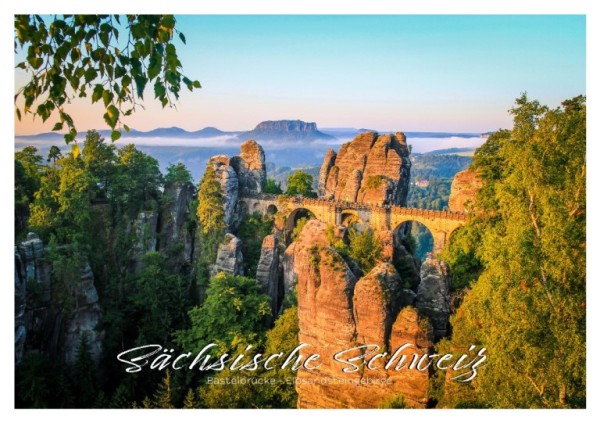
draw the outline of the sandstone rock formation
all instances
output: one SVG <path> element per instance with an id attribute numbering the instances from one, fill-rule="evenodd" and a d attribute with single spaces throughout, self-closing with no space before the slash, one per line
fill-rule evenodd
<path id="1" fill-rule="evenodd" d="M 157 234 L 159 213 L 155 211 L 143 211 L 138 214 L 136 219 L 131 222 L 131 231 L 135 236 L 136 241 L 131 256 L 131 267 L 134 272 L 141 270 L 143 256 L 148 252 L 156 251 L 158 243 L 158 232 Z"/>
<path id="2" fill-rule="evenodd" d="M 179 260 L 183 263 L 189 264 L 192 260 L 193 238 L 186 226 L 186 222 L 190 213 L 189 204 L 193 200 L 195 190 L 193 184 L 189 183 L 181 184 L 178 183 L 165 186 L 164 197 L 166 201 L 161 213 L 160 218 L 159 250 L 168 252 L 180 246 Z"/>
<path id="3" fill-rule="evenodd" d="M 209 164 L 211 164 L 215 167 L 216 176 L 221 186 L 223 197 L 224 219 L 227 230 L 231 231 L 234 229 L 236 218 L 236 208 L 239 191 L 239 179 L 237 173 L 230 164 L 230 160 L 229 157 L 222 155 L 211 157 Z"/>
<path id="4" fill-rule="evenodd" d="M 426 354 L 432 346 L 432 328 L 420 318 L 414 308 L 408 306 L 415 296 L 404 289 L 401 278 L 391 263 L 381 263 L 365 276 L 358 279 L 341 256 L 329 245 L 325 232 L 326 224 L 312 219 L 306 225 L 296 241 L 291 245 L 293 254 L 292 265 L 298 288 L 299 341 L 309 345 L 302 351 L 306 356 L 315 353 L 320 355 L 320 366 L 315 370 L 298 369 L 296 388 L 299 395 L 298 404 L 299 408 L 375 408 L 385 401 L 401 395 L 411 407 L 424 407 L 427 400 L 428 373 L 415 370 L 385 370 L 383 360 L 377 369 L 369 369 L 362 364 L 358 372 L 344 372 L 345 363 L 334 359 L 334 354 L 353 348 L 362 348 L 346 354 L 354 357 L 364 352 L 371 357 L 375 352 L 372 347 L 361 347 L 367 344 L 380 346 L 378 352 L 391 352 L 407 344 L 411 344 L 401 352 L 412 358 L 412 353 Z"/>
<path id="5" fill-rule="evenodd" d="M 435 331 L 436 339 L 447 335 L 448 329 L 450 309 L 450 291 L 452 286 L 448 266 L 445 262 L 431 258 L 427 258 L 421 266 L 420 275 L 420 283 L 418 287 L 416 301 L 415 305 L 422 314 L 428 317 Z"/>
<path id="6" fill-rule="evenodd" d="M 239 196 L 256 196 L 263 192 L 266 181 L 266 168 L 264 151 L 260 145 L 252 140 L 248 140 L 240 146 L 241 154 L 230 158 L 224 155 L 212 156 L 208 164 L 214 166 L 217 178 L 221 186 L 226 227 L 228 232 L 235 232 L 238 228 L 241 221 L 245 216 L 247 211 L 243 209 L 244 204 L 238 201 Z"/>
<path id="7" fill-rule="evenodd" d="M 235 156 L 231 158 L 230 164 L 236 172 L 239 182 L 240 195 L 256 195 L 263 192 L 266 181 L 266 173 L 265 156 L 264 151 L 260 145 L 253 140 L 248 140 L 240 146 L 241 152 L 239 156 Z"/>
<path id="8" fill-rule="evenodd" d="M 292 242 L 285 250 L 282 256 L 282 272 L 283 282 L 284 296 L 293 294 L 298 278 L 297 274 L 295 273 L 294 266 L 295 251 L 297 244 L 296 242 Z"/>
<path id="9" fill-rule="evenodd" d="M 449 199 L 449 206 L 450 210 L 455 211 L 467 212 L 470 211 L 470 205 L 475 199 L 477 193 L 483 185 L 482 179 L 472 170 L 467 169 L 457 173 L 454 177 L 451 187 L 451 191 Z"/>
<path id="10" fill-rule="evenodd" d="M 380 205 L 388 204 L 405 205 L 408 191 L 410 175 L 410 168 L 409 151 L 404 134 L 399 132 L 394 135 L 379 135 L 375 132 L 367 132 L 359 135 L 350 142 L 342 145 L 337 154 L 328 151 L 322 164 L 319 181 L 319 195 L 326 200 L 334 199 L 353 202 L 361 202 Z"/>
<path id="11" fill-rule="evenodd" d="M 241 249 L 242 243 L 240 239 L 229 233 L 225 235 L 224 240 L 218 247 L 216 262 L 210 267 L 210 276 L 211 278 L 222 272 L 232 275 L 243 275 L 243 257 Z"/>
<path id="12" fill-rule="evenodd" d="M 317 192 L 319 197 L 325 197 L 326 191 L 326 186 L 328 175 L 330 174 L 331 170 L 335 163 L 336 157 L 337 155 L 333 149 L 329 148 L 326 153 L 324 157 L 322 165 L 320 170 L 319 177 Z"/>
<path id="13" fill-rule="evenodd" d="M 80 280 L 73 284 L 74 303 L 66 309 L 62 303 L 63 299 L 60 293 L 54 292 L 50 277 L 52 270 L 47 260 L 47 252 L 45 246 L 36 234 L 30 232 L 26 240 L 15 247 L 15 360 L 18 364 L 21 360 L 25 343 L 51 357 L 58 357 L 67 364 L 73 364 L 75 360 L 82 336 L 86 335 L 92 358 L 97 362 L 100 357 L 104 333 L 97 329 L 103 313 L 99 303 L 92 270 L 87 262 L 83 263 Z M 27 300 L 27 285 L 37 293 Z"/>
<path id="14" fill-rule="evenodd" d="M 85 263 L 82 270 L 81 277 L 78 287 L 76 307 L 71 316 L 66 319 L 66 323 L 64 331 L 64 345 L 63 353 L 65 363 L 71 365 L 75 363 L 82 336 L 85 336 L 89 346 L 92 359 L 98 362 L 102 351 L 102 341 L 104 337 L 104 333 L 96 329 L 102 318 L 103 313 L 98 301 L 98 294 L 94 282 L 94 276 L 91 268 L 88 263 Z"/>
<path id="15" fill-rule="evenodd" d="M 257 266 L 256 281 L 262 286 L 265 293 L 271 297 L 271 306 L 273 319 L 277 316 L 278 312 L 279 304 L 280 291 L 280 267 L 278 241 L 274 235 L 267 235 L 264 239 L 261 248 L 261 255 Z"/>

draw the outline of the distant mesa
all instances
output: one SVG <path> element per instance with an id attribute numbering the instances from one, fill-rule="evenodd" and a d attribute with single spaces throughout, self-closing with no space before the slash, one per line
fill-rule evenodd
<path id="1" fill-rule="evenodd" d="M 260 123 L 252 130 L 238 135 L 239 139 L 253 139 L 259 141 L 269 141 L 273 140 L 278 141 L 282 140 L 291 141 L 300 141 L 309 142 L 317 140 L 333 140 L 336 138 L 318 130 L 315 122 L 306 122 L 299 120 L 278 120 L 276 121 L 264 121 Z"/>

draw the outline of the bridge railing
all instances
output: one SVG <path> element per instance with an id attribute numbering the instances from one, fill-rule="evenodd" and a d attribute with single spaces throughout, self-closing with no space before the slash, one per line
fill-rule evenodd
<path id="1" fill-rule="evenodd" d="M 327 200 L 310 198 L 299 196 L 300 195 L 287 197 L 290 202 L 300 206 L 305 205 L 313 205 L 334 207 L 342 209 L 365 210 L 376 211 L 385 210 L 389 210 L 394 214 L 399 214 L 417 217 L 437 219 L 444 219 L 462 221 L 466 221 L 468 216 L 466 213 L 453 211 L 443 210 L 420 209 L 404 207 L 393 205 L 375 205 L 367 203 L 350 202 L 339 200 Z M 240 197 L 241 199 L 245 198 L 249 199 L 278 202 L 280 195 L 266 194 L 262 193 L 257 195 L 245 195 Z"/>

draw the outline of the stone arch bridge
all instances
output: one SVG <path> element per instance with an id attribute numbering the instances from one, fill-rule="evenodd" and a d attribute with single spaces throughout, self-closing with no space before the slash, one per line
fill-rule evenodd
<path id="1" fill-rule="evenodd" d="M 257 196 L 242 196 L 237 200 L 244 204 L 243 208 L 250 214 L 257 212 L 263 216 L 282 212 L 285 217 L 286 232 L 292 229 L 298 216 L 309 211 L 318 219 L 328 224 L 341 225 L 349 218 L 369 225 L 375 230 L 394 230 L 407 221 L 415 221 L 424 225 L 433 235 L 434 243 L 433 254 L 441 251 L 453 231 L 465 224 L 468 214 L 461 212 L 441 211 L 409 208 L 389 205 L 378 205 L 332 200 L 313 199 L 300 196 L 291 197 L 262 194 Z"/>

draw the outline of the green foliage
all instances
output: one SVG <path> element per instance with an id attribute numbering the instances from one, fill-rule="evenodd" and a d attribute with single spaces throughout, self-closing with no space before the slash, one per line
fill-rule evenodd
<path id="1" fill-rule="evenodd" d="M 129 144 L 118 150 L 118 175 L 113 184 L 111 197 L 117 211 L 124 213 L 135 218 L 140 211 L 150 209 L 155 209 L 160 187 L 163 181 L 162 175 L 159 169 L 158 161 L 152 157 L 140 151 L 133 144 Z"/>
<path id="2" fill-rule="evenodd" d="M 48 258 L 51 264 L 52 271 L 51 275 L 52 291 L 52 300 L 55 305 L 64 311 L 71 312 L 79 308 L 79 301 L 83 296 L 83 289 L 81 276 L 85 263 L 87 250 L 85 246 L 76 241 L 68 245 L 59 245 L 56 239 L 56 237 L 52 236 L 48 245 Z"/>
<path id="3" fill-rule="evenodd" d="M 189 389 L 184 400 L 183 407 L 185 409 L 193 409 L 197 408 L 197 402 L 196 397 L 193 390 Z"/>
<path id="4" fill-rule="evenodd" d="M 347 240 L 335 236 L 335 228 L 331 225 L 326 226 L 326 236 L 329 243 L 340 255 L 346 259 L 350 258 L 355 262 L 365 274 L 374 268 L 378 261 L 381 253 L 382 247 L 381 243 L 369 226 L 360 232 L 355 225 L 349 227 L 347 233 Z"/>
<path id="5" fill-rule="evenodd" d="M 60 150 L 57 146 L 51 146 L 47 157 L 47 162 L 48 162 L 52 161 L 54 166 L 55 164 L 57 159 L 63 156 Z"/>
<path id="6" fill-rule="evenodd" d="M 481 223 L 474 219 L 470 224 L 457 229 L 452 235 L 450 239 L 443 251 L 439 253 L 438 258 L 448 263 L 452 271 L 453 282 L 453 286 L 456 290 L 471 286 L 479 277 L 483 269 L 483 264 L 477 254 L 477 249 L 481 242 L 482 232 Z"/>
<path id="7" fill-rule="evenodd" d="M 185 351 L 194 351 L 209 343 L 217 343 L 221 349 L 225 350 L 249 336 L 260 341 L 264 336 L 266 319 L 271 313 L 269 297 L 263 293 L 256 280 L 244 277 L 227 275 L 224 273 L 220 273 L 211 279 L 207 292 L 207 297 L 202 305 L 193 308 L 187 313 L 192 324 L 189 329 L 178 331 L 175 336 L 177 342 Z"/>
<path id="8" fill-rule="evenodd" d="M 431 177 L 427 180 L 428 184 L 426 187 L 422 187 L 415 185 L 411 185 L 407 199 L 407 207 L 435 210 L 442 210 L 448 207 L 448 203 L 451 189 L 452 178 L 443 178 Z"/>
<path id="9" fill-rule="evenodd" d="M 371 228 L 367 228 L 361 232 L 354 227 L 350 227 L 348 230 L 348 239 L 349 241 L 347 253 L 349 257 L 357 263 L 362 271 L 366 274 L 375 267 L 381 253 L 382 247 L 380 242 L 375 235 Z"/>
<path id="10" fill-rule="evenodd" d="M 202 237 L 203 252 L 205 257 L 205 262 L 214 262 L 218 245 L 221 241 L 225 233 L 226 227 L 224 219 L 223 196 L 220 184 L 217 178 L 215 169 L 211 162 L 209 163 L 200 184 L 198 192 L 198 203 L 197 214 L 200 232 Z"/>
<path id="11" fill-rule="evenodd" d="M 417 256 L 422 262 L 427 256 L 427 254 L 433 251 L 433 237 L 430 231 L 423 225 L 418 222 L 414 221 L 411 224 L 410 240 L 411 246 L 411 251 L 413 251 L 415 256 Z"/>
<path id="12" fill-rule="evenodd" d="M 72 393 L 73 388 L 60 363 L 51 360 L 36 351 L 30 351 L 25 354 L 22 362 L 15 370 L 15 404 L 17 408 L 42 408 L 46 409 L 50 407 L 63 408 L 69 408 L 74 406 L 74 399 Z"/>
<path id="13" fill-rule="evenodd" d="M 310 217 L 302 217 L 298 219 L 294 228 L 291 235 L 291 239 L 293 240 L 297 239 L 300 234 L 310 219 Z"/>
<path id="14" fill-rule="evenodd" d="M 183 185 L 187 183 L 191 183 L 193 179 L 191 174 L 183 163 L 178 163 L 174 165 L 172 164 L 167 167 L 167 172 L 164 179 L 165 183 L 165 186 L 172 185 Z"/>
<path id="15" fill-rule="evenodd" d="M 74 380 L 77 381 L 77 388 L 75 391 L 75 405 L 80 408 L 88 408 L 93 406 L 97 395 L 96 373 L 95 364 L 92 359 L 87 333 L 83 332 L 81 336 L 74 367 Z"/>
<path id="16" fill-rule="evenodd" d="M 378 408 L 383 409 L 405 409 L 409 408 L 405 402 L 404 398 L 401 394 L 396 396 L 392 397 L 383 401 L 378 407 Z"/>
<path id="17" fill-rule="evenodd" d="M 244 259 L 244 274 L 252 277 L 256 275 L 257 267 L 260 257 L 263 239 L 271 232 L 273 225 L 273 219 L 268 217 L 263 217 L 257 213 L 244 218 L 240 224 L 238 231 L 238 236 L 242 241 L 242 252 Z"/>
<path id="18" fill-rule="evenodd" d="M 312 189 L 313 180 L 313 176 L 301 170 L 296 171 L 288 177 L 286 195 L 299 195 L 307 197 L 311 197 L 316 198 L 316 195 Z"/>
<path id="19" fill-rule="evenodd" d="M 433 178 L 440 179 L 452 179 L 456 173 L 468 168 L 471 162 L 471 158 L 454 154 L 435 155 L 433 154 L 415 154 L 410 156 L 413 160 L 411 168 L 411 177 L 412 181 L 429 180 Z"/>
<path id="20" fill-rule="evenodd" d="M 365 187 L 368 189 L 376 189 L 380 188 L 380 187 L 386 179 L 384 176 L 378 175 L 373 175 L 375 176 L 371 176 L 366 180 Z"/>
<path id="21" fill-rule="evenodd" d="M 187 284 L 181 276 L 170 272 L 166 267 L 160 253 L 150 252 L 143 257 L 143 268 L 139 273 L 123 280 L 115 280 L 115 285 L 110 286 L 109 307 L 115 313 L 105 318 L 105 324 L 110 325 L 107 337 L 118 337 L 125 332 L 132 338 L 127 342 L 158 342 L 165 343 L 169 341 L 170 332 L 174 328 L 181 328 L 185 321 L 185 310 L 189 304 L 186 296 L 187 290 Z"/>
<path id="22" fill-rule="evenodd" d="M 15 104 L 20 97 L 24 100 L 23 113 L 41 117 L 44 122 L 53 116 L 59 115 L 53 130 L 67 129 L 66 142 L 74 141 L 77 134 L 75 124 L 66 107 L 74 98 L 91 97 L 91 103 L 102 102 L 105 109 L 104 120 L 113 131 L 110 138 L 114 141 L 122 134 L 117 128 L 122 119 L 135 111 L 138 99 L 142 99 L 146 85 L 153 84 L 154 97 L 164 106 L 173 106 L 178 97 L 183 83 L 190 91 L 200 87 L 200 83 L 189 79 L 180 72 L 182 66 L 172 41 L 175 34 L 185 43 L 185 36 L 175 29 L 176 20 L 173 15 L 127 15 L 123 18 L 118 15 L 65 15 L 51 19 L 37 15 L 15 15 L 15 53 L 20 51 L 27 52 L 26 59 L 15 66 L 23 70 L 30 79 L 15 95 Z M 127 36 L 119 38 L 122 24 L 127 29 Z M 21 108 L 15 107 L 17 118 L 21 120 Z"/>
<path id="23" fill-rule="evenodd" d="M 280 183 L 278 183 L 273 179 L 268 178 L 266 184 L 265 183 L 264 193 L 278 195 L 283 193 Z"/>
<path id="24" fill-rule="evenodd" d="M 115 197 L 113 190 L 113 184 L 117 176 L 118 169 L 117 164 L 118 159 L 115 146 L 111 144 L 106 144 L 97 131 L 88 131 L 83 145 L 82 158 L 86 168 L 89 172 L 96 183 L 91 188 L 95 198 L 100 197 L 104 198 Z"/>
<path id="25" fill-rule="evenodd" d="M 14 183 L 15 215 L 15 233 L 16 237 L 23 236 L 27 229 L 27 224 L 29 216 L 29 205 L 33 202 L 35 194 L 40 188 L 41 184 L 41 177 L 42 157 L 36 153 L 39 151 L 35 147 L 29 146 L 15 153 L 15 179 Z"/>
<path id="26" fill-rule="evenodd" d="M 172 392 L 171 385 L 171 377 L 170 372 L 168 368 L 162 381 L 159 385 L 156 392 L 153 396 L 152 401 L 147 398 L 142 402 L 142 408 L 146 408 L 171 409 L 175 408 L 173 404 Z"/>
<path id="27" fill-rule="evenodd" d="M 259 378 L 275 381 L 268 384 L 253 384 L 223 385 L 215 384 L 202 386 L 199 390 L 199 394 L 204 407 L 217 408 L 295 408 L 297 400 L 297 395 L 293 381 L 295 374 L 290 368 L 283 369 L 277 368 L 268 370 L 260 369 L 254 372 L 246 371 L 238 371 L 234 373 L 227 369 L 219 373 L 218 377 L 233 377 Z M 275 322 L 274 328 L 267 332 L 265 345 L 256 345 L 267 355 L 283 352 L 291 352 L 298 344 L 298 313 L 297 306 L 292 306 L 284 311 Z"/>
<path id="28" fill-rule="evenodd" d="M 578 97 L 563 103 L 562 107 L 552 110 L 522 95 L 512 110 L 515 125 L 511 131 L 500 131 L 475 153 L 474 166 L 483 176 L 487 189 L 479 191 L 476 206 L 482 216 L 452 239 L 447 254 L 457 250 L 468 256 L 452 269 L 466 281 L 474 275 L 470 260 L 474 257 L 485 265 L 451 322 L 453 327 L 453 344 L 458 346 L 476 343 L 487 347 L 488 365 L 479 374 L 472 393 L 477 404 L 492 407 L 544 407 L 548 408 L 586 407 L 586 373 L 584 363 L 586 359 L 586 234 L 586 191 L 585 187 L 586 117 L 585 97 Z M 456 405 L 473 402 L 458 396 L 453 399 Z"/>

